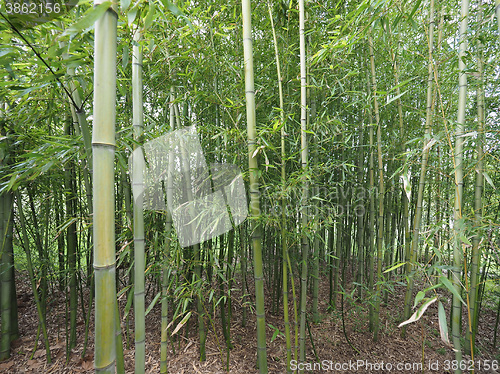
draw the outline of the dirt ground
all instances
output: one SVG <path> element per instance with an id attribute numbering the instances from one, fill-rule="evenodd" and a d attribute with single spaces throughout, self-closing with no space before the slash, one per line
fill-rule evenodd
<path id="1" fill-rule="evenodd" d="M 320 323 L 309 323 L 310 333 L 306 342 L 307 347 L 305 372 L 320 373 L 453 373 L 448 370 L 454 359 L 454 352 L 444 345 L 440 338 L 436 303 L 430 306 L 421 320 L 408 326 L 408 335 L 403 339 L 400 335 L 401 329 L 397 327 L 401 319 L 405 287 L 396 285 L 386 304 L 381 307 L 379 340 L 375 343 L 368 328 L 368 306 L 348 299 L 344 301 L 345 335 L 343 329 L 340 298 L 337 302 L 337 310 L 327 312 L 329 291 L 327 279 L 322 279 L 319 298 Z M 88 348 L 82 358 L 85 326 L 80 308 L 78 330 L 78 346 L 72 350 L 69 362 L 66 362 L 65 320 L 66 306 L 62 295 L 57 295 L 48 302 L 48 328 L 53 363 L 47 364 L 42 338 L 38 338 L 37 348 L 33 354 L 36 345 L 38 320 L 35 305 L 28 282 L 18 282 L 18 298 L 20 338 L 14 342 L 10 360 L 0 363 L 0 373 L 40 373 L 55 374 L 78 373 L 93 373 L 93 315 L 91 321 Z M 190 321 L 188 334 L 180 330 L 177 340 L 173 342 L 174 352 L 171 344 L 168 359 L 168 372 L 178 374 L 210 374 L 225 373 L 227 355 L 217 314 L 208 334 L 206 348 L 206 361 L 199 362 L 199 349 L 195 318 Z M 256 366 L 256 333 L 255 314 L 249 311 L 247 327 L 242 327 L 242 307 L 237 301 L 241 299 L 235 290 L 232 308 L 231 336 L 234 347 L 229 351 L 229 373 L 242 374 L 258 373 Z M 267 355 L 269 373 L 285 373 L 286 351 L 282 310 L 276 315 L 271 315 L 271 297 L 266 295 Z M 493 309 L 484 307 L 479 327 L 476 362 L 482 361 L 483 367 L 474 373 L 496 373 L 485 368 L 486 360 L 499 360 L 500 352 L 492 350 L 495 316 Z M 160 308 L 158 303 L 146 318 L 146 373 L 160 373 Z M 134 373 L 134 356 L 133 317 L 121 322 L 124 332 L 124 350 L 126 373 Z M 290 319 L 293 330 L 293 310 L 291 306 Z M 449 304 L 444 307 L 449 313 Z M 149 300 L 155 295 L 148 295 Z"/>

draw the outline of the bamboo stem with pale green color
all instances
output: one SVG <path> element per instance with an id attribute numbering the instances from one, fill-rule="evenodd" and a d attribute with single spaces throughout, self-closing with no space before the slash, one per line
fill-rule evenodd
<path id="1" fill-rule="evenodd" d="M 286 232 L 286 199 L 282 194 L 281 199 L 281 216 L 280 229 L 282 252 L 282 273 L 282 285 L 285 337 L 287 354 L 286 361 L 286 367 L 287 373 L 291 373 L 290 363 L 291 359 L 291 341 L 289 315 L 288 294 L 288 268 L 287 264 L 288 250 Z M 286 163 L 285 159 L 286 155 L 285 146 L 285 121 L 283 97 L 282 78 L 277 39 L 272 12 L 271 4 L 268 1 L 268 6 L 269 16 L 273 33 L 273 40 L 275 51 L 275 55 L 279 95 L 280 120 L 281 156 L 281 177 L 282 189 L 285 190 L 286 180 Z"/>
<path id="2" fill-rule="evenodd" d="M 499 32 L 500 30 L 500 0 L 496 0 L 496 6 L 495 11 L 498 24 Z"/>
<path id="3" fill-rule="evenodd" d="M 21 244 L 25 250 L 26 256 L 27 268 L 31 284 L 39 321 L 39 325 L 41 328 L 43 339 L 45 346 L 47 361 L 50 365 L 51 361 L 50 344 L 48 338 L 46 322 L 41 303 L 36 282 L 35 274 L 32 263 L 31 252 L 29 248 L 29 243 L 30 241 L 27 233 L 26 222 L 22 205 L 22 198 L 18 189 L 16 191 L 17 208 L 21 230 Z"/>
<path id="4" fill-rule="evenodd" d="M 375 216 L 375 205 L 374 196 L 375 192 L 374 177 L 374 134 L 372 120 L 371 110 L 369 110 L 369 145 L 370 150 L 369 167 L 369 227 L 369 244 L 367 250 L 369 258 L 368 273 L 368 288 L 372 293 L 374 282 L 374 238 Z M 371 302 L 369 304 L 369 330 L 373 332 L 374 322 L 374 309 Z"/>
<path id="5" fill-rule="evenodd" d="M 69 354 L 70 350 L 76 346 L 77 308 L 78 304 L 77 293 L 76 265 L 77 241 L 77 229 L 76 222 L 74 221 L 66 228 L 67 258 L 69 281 L 69 298 L 70 320 L 70 334 L 68 342 L 68 349 L 67 353 Z M 66 218 L 69 220 L 76 216 L 76 209 L 75 209 L 77 194 L 76 192 L 74 164 L 73 160 L 69 160 L 66 164 L 64 174 L 65 180 Z M 71 121 L 67 120 L 65 124 L 65 134 L 71 136 Z"/>
<path id="6" fill-rule="evenodd" d="M 260 210 L 259 171 L 256 151 L 256 122 L 253 56 L 251 17 L 251 5 L 250 0 L 242 0 L 243 41 L 244 53 L 245 90 L 246 104 L 247 128 L 247 141 L 248 147 L 250 208 L 252 247 L 253 251 L 256 304 L 257 334 L 257 358 L 259 373 L 264 374 L 268 372 L 267 362 L 266 341 L 265 307 L 264 300 L 264 286 L 262 252 L 261 231 L 259 222 L 261 213 Z"/>
<path id="7" fill-rule="evenodd" d="M 0 293 L 1 297 L 0 301 L 1 329 L 0 352 L 0 361 L 6 360 L 10 357 L 11 349 L 11 334 L 13 321 L 11 311 L 12 305 L 16 298 L 12 296 L 13 269 L 14 263 L 12 249 L 12 200 L 12 191 L 5 191 L 0 196 L 0 257 L 1 261 L 0 268 Z"/>
<path id="8" fill-rule="evenodd" d="M 454 222 L 453 229 L 454 233 L 453 244 L 453 256 L 452 281 L 457 293 L 453 293 L 452 306 L 452 319 L 451 323 L 452 331 L 452 340 L 455 350 L 455 359 L 460 363 L 462 359 L 461 338 L 461 315 L 462 303 L 458 296 L 461 292 L 461 282 L 462 276 L 461 267 L 464 259 L 462 248 L 464 244 L 462 240 L 464 225 L 462 218 L 463 178 L 463 157 L 464 137 L 463 139 L 466 112 L 467 92 L 467 80 L 466 65 L 464 60 L 468 49 L 467 31 L 468 25 L 469 0 L 462 0 L 461 4 L 460 27 L 459 38 L 460 36 L 459 55 L 459 91 L 458 104 L 457 123 L 455 133 L 454 166 L 455 186 L 454 211 Z M 454 374 L 458 374 L 462 372 L 460 365 Z"/>
<path id="9" fill-rule="evenodd" d="M 160 373 L 164 374 L 168 372 L 167 354 L 168 350 L 168 286 L 169 282 L 167 262 L 164 259 L 162 271 L 162 280 L 161 329 L 161 346 L 160 369 Z M 170 251 L 171 237 L 173 221 L 171 212 L 167 208 L 166 222 L 165 258 L 168 259 Z M 174 110 L 174 87 L 171 85 L 170 92 L 170 107 L 169 118 L 171 131 L 173 131 L 175 127 Z M 168 177 L 166 191 L 167 201 L 172 201 L 173 197 L 173 193 L 172 178 Z M 169 162 L 169 167 L 168 176 L 172 173 L 173 164 Z M 172 152 L 169 156 L 169 160 L 172 159 Z"/>
<path id="10" fill-rule="evenodd" d="M 302 181 L 301 222 L 301 248 L 302 252 L 301 277 L 300 316 L 299 343 L 299 362 L 305 362 L 306 318 L 307 294 L 308 260 L 309 244 L 306 232 L 309 218 L 307 209 L 308 203 L 308 178 L 306 174 L 308 169 L 307 121 L 307 77 L 306 56 L 305 33 L 305 9 L 304 0 L 299 0 L 299 22 L 300 68 L 301 94 L 301 113 L 300 117 L 301 129 L 301 164 L 303 176 Z M 304 371 L 299 366 L 299 374 Z"/>
<path id="11" fill-rule="evenodd" d="M 375 342 L 378 339 L 381 293 L 382 267 L 383 232 L 384 226 L 383 222 L 384 218 L 384 196 L 385 192 L 384 188 L 383 165 L 382 160 L 381 137 L 381 127 L 377 94 L 377 90 L 375 66 L 372 33 L 370 29 L 369 36 L 369 45 L 371 68 L 372 90 L 374 105 L 374 110 L 377 128 L 377 150 L 378 160 L 379 182 L 379 192 L 378 190 L 379 204 L 378 221 L 377 225 L 378 229 L 377 236 L 377 278 L 373 325 L 373 338 Z"/>
<path id="12" fill-rule="evenodd" d="M 96 373 L 115 373 L 116 361 L 116 290 L 116 279 L 114 211 L 114 166 L 115 144 L 116 94 L 116 55 L 117 33 L 117 14 L 114 8 L 110 7 L 95 23 L 94 88 L 94 119 L 92 139 L 93 161 L 93 226 L 94 248 L 95 290 L 95 347 L 94 362 Z M 95 0 L 93 5 L 98 6 L 103 0 Z"/>
<path id="13" fill-rule="evenodd" d="M 134 312 L 135 334 L 135 374 L 143 374 L 145 371 L 145 236 L 144 232 L 143 191 L 144 187 L 143 172 L 142 168 L 143 162 L 135 156 L 133 159 L 133 168 L 132 183 L 135 187 L 132 191 L 140 191 L 134 198 L 133 220 L 134 242 Z M 141 30 L 136 28 L 133 37 L 134 41 L 132 57 L 132 90 L 134 139 L 140 144 L 143 132 L 143 96 L 142 63 Z"/>
<path id="14" fill-rule="evenodd" d="M 481 249 L 480 245 L 481 237 L 480 233 L 482 220 L 482 211 L 483 207 L 482 203 L 484 162 L 483 163 L 484 152 L 483 148 L 484 138 L 485 114 L 484 68 L 484 47 L 480 37 L 477 40 L 477 49 L 478 53 L 477 64 L 477 68 L 479 75 L 478 87 L 476 92 L 477 100 L 478 133 L 476 151 L 477 162 L 475 167 L 476 173 L 474 204 L 474 223 L 476 231 L 472 239 L 472 256 L 469 297 L 470 308 L 469 315 L 469 328 L 466 332 L 466 352 L 471 355 L 472 361 L 474 361 L 474 353 L 475 341 L 477 330 L 479 309 L 478 294 L 479 274 L 481 254 Z M 483 5 L 481 0 L 478 5 L 478 12 L 477 19 L 479 25 L 483 22 Z"/>
<path id="15" fill-rule="evenodd" d="M 409 320 L 412 304 L 411 299 L 413 294 L 414 282 L 412 271 L 414 270 L 416 264 L 422 217 L 422 210 L 426 171 L 429 157 L 429 148 L 428 144 L 430 140 L 432 121 L 432 116 L 434 109 L 433 86 L 433 73 L 434 69 L 433 62 L 433 54 L 434 28 L 435 24 L 434 17 L 434 0 L 430 0 L 429 25 L 429 31 L 428 68 L 426 119 L 420 172 L 419 183 L 413 226 L 413 232 L 410 253 L 410 257 L 406 260 L 409 261 L 408 283 L 405 296 L 403 320 Z M 406 325 L 402 327 L 402 336 L 406 336 Z"/>

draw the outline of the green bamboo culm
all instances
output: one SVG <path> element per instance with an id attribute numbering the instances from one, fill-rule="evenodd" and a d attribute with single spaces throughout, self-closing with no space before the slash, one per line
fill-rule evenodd
<path id="1" fill-rule="evenodd" d="M 141 192 L 134 197 L 133 221 L 134 239 L 134 312 L 135 334 L 135 374 L 143 374 L 145 371 L 145 243 L 144 226 L 143 203 L 143 194 Z M 132 60 L 132 87 L 133 109 L 133 121 L 134 137 L 136 142 L 140 144 L 143 131 L 143 93 L 142 70 L 142 49 L 140 45 L 141 37 L 141 31 L 137 28 L 134 32 L 134 40 Z M 133 191 L 142 191 L 143 189 L 143 161 L 134 156 L 133 163 L 133 173 L 132 177 Z"/>
<path id="2" fill-rule="evenodd" d="M 12 326 L 13 322 L 11 310 L 14 299 L 12 294 L 13 270 L 12 235 L 12 192 L 8 191 L 0 194 L 0 257 L 1 261 L 0 270 L 1 300 L 0 298 L 1 320 L 0 360 L 0 361 L 8 359 L 10 356 L 11 346 L 10 348 Z"/>
<path id="3" fill-rule="evenodd" d="M 480 269 L 481 249 L 480 243 L 481 239 L 480 228 L 482 223 L 483 207 L 482 200 L 484 177 L 483 178 L 484 164 L 483 160 L 484 154 L 483 146 L 484 142 L 485 110 L 484 69 L 484 47 L 480 37 L 477 42 L 478 59 L 477 57 L 477 68 L 479 75 L 479 79 L 476 96 L 477 104 L 478 130 L 476 157 L 477 161 L 476 166 L 476 173 L 474 205 L 474 224 L 477 231 L 472 238 L 472 256 L 469 297 L 470 309 L 470 320 L 469 324 L 470 328 L 466 332 L 466 347 L 467 353 L 471 355 L 472 361 L 474 361 L 474 349 L 478 323 L 479 305 L 478 295 L 480 278 L 479 269 Z M 478 5 L 478 11 L 477 20 L 479 25 L 483 22 L 483 5 L 481 0 Z"/>
<path id="4" fill-rule="evenodd" d="M 257 357 L 259 373 L 264 374 L 268 372 L 267 362 L 266 341 L 266 333 L 264 295 L 264 287 L 262 255 L 262 247 L 259 223 L 260 216 L 259 185 L 258 175 L 259 173 L 256 151 L 256 118 L 253 61 L 253 51 L 251 29 L 251 7 L 250 0 L 242 0 L 243 42 L 244 54 L 245 90 L 246 102 L 248 155 L 249 165 L 250 195 L 250 208 L 251 228 L 254 270 L 256 301 L 257 333 Z"/>
<path id="5" fill-rule="evenodd" d="M 461 237 L 464 225 L 462 219 L 463 176 L 463 155 L 464 137 L 463 139 L 466 110 L 467 90 L 467 80 L 466 65 L 464 59 L 466 55 L 468 47 L 467 35 L 469 4 L 469 0 L 462 0 L 461 5 L 460 25 L 459 66 L 459 91 L 457 121 L 455 136 L 454 162 L 455 178 L 454 226 L 453 227 L 454 232 L 453 247 L 453 266 L 452 270 L 453 278 L 453 284 L 457 292 L 453 294 L 452 307 L 452 319 L 451 323 L 452 333 L 452 340 L 455 350 L 455 357 L 458 362 L 462 361 L 461 336 L 461 312 L 462 304 L 458 296 L 461 292 L 461 268 L 463 260 L 462 243 Z M 455 372 L 455 374 L 463 373 L 459 366 Z"/>
<path id="6" fill-rule="evenodd" d="M 67 252 L 67 260 L 69 276 L 69 298 L 70 320 L 70 334 L 68 344 L 68 354 L 70 350 L 76 346 L 77 310 L 78 305 L 77 294 L 77 273 L 76 269 L 77 255 L 77 227 L 75 221 L 68 226 L 66 234 Z M 66 211 L 67 219 L 69 220 L 76 216 L 76 196 L 77 196 L 75 179 L 75 166 L 73 160 L 69 160 L 65 166 L 64 177 L 65 175 L 65 187 Z M 67 136 L 72 135 L 72 125 L 70 119 L 65 122 L 65 132 Z"/>
<path id="7" fill-rule="evenodd" d="M 46 352 L 47 363 L 50 364 L 51 360 L 50 345 L 47 332 L 47 328 L 45 316 L 43 312 L 36 281 L 35 273 L 32 262 L 31 253 L 29 246 L 29 239 L 26 227 L 27 227 L 23 209 L 21 193 L 17 190 L 15 194 L 19 216 L 19 222 L 21 235 L 20 240 L 26 254 L 27 269 L 30 278 L 30 282 L 32 287 L 33 295 L 36 306 L 39 324 L 41 329 Z"/>
<path id="8" fill-rule="evenodd" d="M 412 305 L 411 300 L 413 293 L 414 282 L 412 270 L 414 270 L 417 258 L 418 246 L 419 241 L 422 217 L 422 210 L 426 171 L 429 157 L 429 150 L 428 143 L 430 139 L 432 122 L 433 106 L 433 59 L 432 55 L 433 49 L 434 23 L 434 0 L 431 0 L 430 4 L 429 23 L 429 34 L 428 71 L 427 98 L 426 117 L 424 141 L 423 146 L 421 166 L 417 196 L 417 201 L 414 218 L 413 229 L 413 233 L 409 259 L 410 267 L 408 274 L 408 284 L 404 304 L 404 313 L 403 320 L 409 320 Z M 406 336 L 406 325 L 402 327 L 402 336 Z"/>
<path id="9" fill-rule="evenodd" d="M 167 355 L 168 347 L 168 298 L 167 296 L 169 281 L 168 271 L 166 259 L 168 259 L 170 252 L 169 250 L 171 242 L 172 224 L 173 226 L 172 216 L 170 210 L 167 210 L 166 225 L 165 254 L 165 258 L 162 271 L 162 299 L 161 310 L 162 308 L 161 317 L 161 343 L 160 374 L 166 374 L 168 371 Z M 169 118 L 171 131 L 173 131 L 175 127 L 174 110 L 174 89 L 173 85 L 170 89 L 170 101 L 171 101 Z M 166 195 L 167 193 L 167 201 L 172 201 L 173 197 L 173 193 L 172 178 L 168 177 L 167 182 Z M 173 168 L 173 164 L 169 162 L 169 167 L 168 176 L 170 176 Z M 172 154 L 170 154 L 168 159 L 172 159 Z"/>
<path id="10" fill-rule="evenodd" d="M 375 118 L 377 127 L 377 149 L 379 178 L 379 189 L 378 194 L 379 200 L 379 204 L 377 240 L 377 278 L 375 298 L 375 303 L 373 318 L 373 340 L 378 341 L 380 309 L 380 305 L 382 293 L 381 287 L 382 275 L 382 250 L 383 246 L 384 198 L 385 191 L 384 188 L 383 169 L 381 143 L 381 129 L 379 109 L 377 94 L 377 89 L 375 65 L 373 44 L 372 33 L 371 29 L 368 36 L 369 40 L 369 45 L 371 69 L 372 92 L 373 96 Z"/>
<path id="11" fill-rule="evenodd" d="M 499 32 L 500 30 L 500 0 L 496 0 L 496 9 L 495 11 L 498 24 Z"/>
<path id="12" fill-rule="evenodd" d="M 305 359 L 306 322 L 307 284 L 308 268 L 307 261 L 309 249 L 309 245 L 306 230 L 308 223 L 307 201 L 308 199 L 308 183 L 306 173 L 308 165 L 308 153 L 306 128 L 307 120 L 307 89 L 306 84 L 307 77 L 305 35 L 305 11 L 304 0 L 299 0 L 299 27 L 300 49 L 300 70 L 301 92 L 301 114 L 300 118 L 301 128 L 301 162 L 303 177 L 302 183 L 301 222 L 302 233 L 301 242 L 302 257 L 301 282 L 300 311 L 299 344 L 299 361 L 304 363 Z M 298 371 L 303 373 L 303 370 Z"/>
<path id="13" fill-rule="evenodd" d="M 94 363 L 96 373 L 115 373 L 116 361 L 116 296 L 114 206 L 114 175 L 116 96 L 116 53 L 117 31 L 117 12 L 111 7 L 95 22 L 94 63 L 94 106 L 93 110 L 94 120 L 92 138 L 93 162 L 93 225 L 95 285 L 95 348 Z M 95 0 L 93 5 L 98 6 L 103 0 Z"/>
<path id="14" fill-rule="evenodd" d="M 287 220 L 286 219 L 286 200 L 283 195 L 281 198 L 281 216 L 280 229 L 282 252 L 282 282 L 283 305 L 285 333 L 286 347 L 287 354 L 286 361 L 286 367 L 287 373 L 291 373 L 290 360 L 291 362 L 291 340 L 289 316 L 288 293 L 288 269 L 287 265 L 288 249 L 286 231 Z M 273 40 L 275 51 L 275 56 L 278 82 L 280 110 L 280 125 L 281 131 L 280 135 L 281 141 L 281 180 L 283 191 L 286 187 L 286 171 L 285 128 L 285 120 L 283 96 L 282 79 L 278 45 L 275 27 L 273 17 L 271 3 L 267 1 L 269 16 L 273 33 Z"/>

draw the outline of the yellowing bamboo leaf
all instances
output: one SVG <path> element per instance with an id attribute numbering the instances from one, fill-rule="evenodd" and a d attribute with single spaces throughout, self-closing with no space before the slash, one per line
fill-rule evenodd
<path id="1" fill-rule="evenodd" d="M 428 307 L 437 300 L 437 296 L 430 299 L 427 299 L 411 317 L 406 321 L 405 321 L 398 325 L 398 327 L 401 327 L 410 323 L 418 321 L 422 316 Z"/>
<path id="2" fill-rule="evenodd" d="M 406 264 L 406 262 L 404 262 L 396 264 L 389 268 L 384 271 L 383 273 L 386 273 L 396 269 Z"/>
<path id="3" fill-rule="evenodd" d="M 181 321 L 176 327 L 172 333 L 171 336 L 175 335 L 183 326 L 189 319 L 191 315 L 192 312 L 191 311 L 187 313 Z"/>
<path id="4" fill-rule="evenodd" d="M 440 300 L 438 303 L 438 320 L 439 324 L 440 334 L 442 340 L 445 344 L 446 345 L 456 351 L 453 347 L 449 340 L 447 321 L 446 314 L 444 308 Z"/>

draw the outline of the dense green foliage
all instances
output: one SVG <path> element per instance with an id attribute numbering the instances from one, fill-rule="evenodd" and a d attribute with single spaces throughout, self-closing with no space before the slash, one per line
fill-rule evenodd
<path id="1" fill-rule="evenodd" d="M 497 283 L 500 275 L 499 251 L 500 173 L 499 167 L 500 41 L 494 1 L 471 2 L 465 31 L 468 47 L 459 62 L 459 2 L 436 1 L 434 16 L 429 18 L 430 0 L 305 1 L 305 66 L 300 62 L 299 1 L 253 1 L 252 22 L 256 145 L 248 155 L 241 3 L 236 2 L 176 0 L 139 1 L 121 0 L 118 9 L 116 95 L 115 202 L 115 239 L 117 292 L 128 300 L 120 318 L 128 319 L 134 297 L 134 227 L 144 230 L 146 282 L 153 284 L 144 315 L 158 302 L 176 334 L 198 322 L 202 341 L 219 317 L 230 327 L 232 295 L 237 287 L 245 314 L 253 311 L 253 296 L 246 285 L 257 243 L 261 243 L 263 268 L 255 271 L 255 283 L 262 281 L 273 314 L 282 309 L 283 289 L 293 311 L 286 335 L 288 356 L 298 359 L 299 321 L 301 346 L 305 341 L 305 322 L 338 307 L 348 289 L 356 289 L 356 301 L 370 310 L 370 325 L 377 339 L 379 306 L 396 284 L 409 284 L 404 321 L 416 305 L 421 312 L 434 301 L 463 310 L 463 331 L 455 330 L 453 344 L 461 344 L 466 352 L 474 354 L 477 323 L 483 307 L 500 304 Z M 59 19 L 23 27 L 0 18 L 0 65 L 5 77 L 0 84 L 0 203 L 2 335 L 0 359 L 8 357 L 9 331 L 15 327 L 13 312 L 7 307 L 14 298 L 8 240 L 11 228 L 15 267 L 32 277 L 41 326 L 45 323 L 47 297 L 58 288 L 67 294 L 72 326 L 81 312 L 88 324 L 90 303 L 82 305 L 84 289 L 93 289 L 92 186 L 92 155 L 90 135 L 95 129 L 92 98 L 97 86 L 94 80 L 94 25 L 111 5 L 108 1 L 94 8 L 90 2 L 82 1 Z M 179 248 L 167 212 L 145 211 L 143 227 L 133 225 L 133 204 L 127 160 L 134 147 L 176 128 L 195 124 L 208 162 L 233 163 L 243 170 L 246 183 L 258 178 L 260 206 L 240 228 L 195 247 Z M 143 132 L 133 129 L 132 64 L 139 45 L 142 51 Z M 318 310 L 317 302 L 307 301 L 305 289 L 315 290 L 317 277 L 328 277 L 331 289 L 328 310 Z M 457 178 L 456 153 L 463 143 L 463 192 L 458 205 L 455 198 Z M 459 109 L 459 75 L 467 78 L 467 87 L 462 84 L 465 106 Z M 73 328 L 68 330 L 68 355 L 76 340 Z M 230 330 L 223 332 L 228 357 L 231 346 Z M 424 289 L 413 289 L 413 278 L 424 279 Z M 167 335 L 162 335 L 162 359 L 167 346 Z M 259 356 L 260 371 L 264 373 L 265 354 Z M 429 19 L 433 19 L 433 37 L 429 37 Z M 446 326 L 446 317 L 439 316 L 440 327 Z M 258 167 L 248 165 L 248 156 Z"/>

